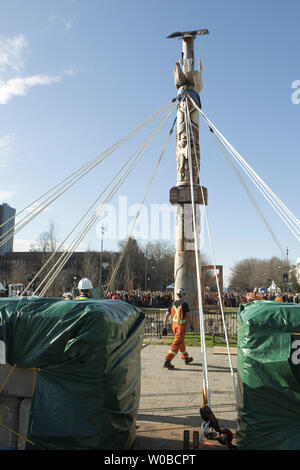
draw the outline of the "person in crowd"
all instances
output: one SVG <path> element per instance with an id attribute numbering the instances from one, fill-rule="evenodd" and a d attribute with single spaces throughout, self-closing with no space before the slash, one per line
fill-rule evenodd
<path id="1" fill-rule="evenodd" d="M 93 286 L 91 281 L 87 278 L 84 278 L 80 280 L 78 284 L 79 296 L 76 297 L 76 300 L 89 300 L 92 296 L 92 292 Z"/>
<path id="2" fill-rule="evenodd" d="M 151 291 L 149 290 L 145 291 L 138 289 L 135 290 L 131 289 L 129 291 L 121 290 L 111 291 L 107 294 L 107 298 L 112 299 L 117 299 L 122 300 L 138 307 L 151 308 L 168 308 L 173 299 L 172 293 L 169 291 Z"/>
<path id="3" fill-rule="evenodd" d="M 68 291 L 69 292 L 65 292 L 63 295 L 64 300 L 71 300 L 73 299 L 73 295 L 72 292 Z"/>
<path id="4" fill-rule="evenodd" d="M 174 339 L 168 353 L 165 357 L 164 367 L 168 369 L 175 369 L 174 365 L 171 362 L 180 350 L 181 357 L 185 362 L 185 364 L 190 364 L 193 360 L 192 356 L 191 358 L 185 348 L 185 338 L 187 322 L 189 311 L 189 306 L 185 300 L 185 292 L 183 289 L 179 289 L 176 294 L 178 298 L 171 304 L 166 313 L 163 331 L 163 335 L 167 335 L 167 330 L 168 320 L 171 315 L 172 322 L 172 330 L 174 335 Z"/>

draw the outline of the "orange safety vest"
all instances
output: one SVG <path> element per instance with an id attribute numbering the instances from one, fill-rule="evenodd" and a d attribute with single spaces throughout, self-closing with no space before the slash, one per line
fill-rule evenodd
<path id="1" fill-rule="evenodd" d="M 185 324 L 187 320 L 183 318 L 183 312 L 182 305 L 180 305 L 177 307 L 174 305 L 172 305 L 171 310 L 171 314 L 172 322 L 176 322 L 179 324 Z"/>

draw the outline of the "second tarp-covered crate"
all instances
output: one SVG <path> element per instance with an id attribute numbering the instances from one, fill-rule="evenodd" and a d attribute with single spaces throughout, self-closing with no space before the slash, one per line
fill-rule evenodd
<path id="1" fill-rule="evenodd" d="M 238 449 L 247 450 L 300 450 L 300 307 L 296 304 L 290 304 L 268 301 L 254 301 L 239 307 L 238 316 L 238 414 L 237 443 Z"/>

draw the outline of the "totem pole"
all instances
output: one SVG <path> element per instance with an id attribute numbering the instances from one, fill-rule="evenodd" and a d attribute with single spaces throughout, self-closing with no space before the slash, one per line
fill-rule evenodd
<path id="1" fill-rule="evenodd" d="M 177 185 L 170 190 L 170 201 L 172 205 L 177 205 L 174 274 L 175 285 L 174 295 L 180 287 L 186 291 L 185 299 L 188 303 L 192 314 L 192 323 L 193 327 L 198 327 L 198 309 L 199 305 L 197 287 L 196 261 L 191 199 L 191 188 L 188 153 L 190 151 L 192 166 L 192 172 L 194 195 L 194 201 L 196 209 L 196 232 L 198 239 L 198 247 L 200 247 L 200 204 L 207 204 L 207 189 L 199 186 L 199 176 L 198 169 L 200 165 L 199 130 L 199 113 L 186 96 L 187 92 L 200 108 L 201 106 L 199 94 L 203 88 L 202 81 L 202 65 L 199 59 L 199 70 L 194 70 L 194 40 L 196 35 L 208 34 L 207 29 L 188 32 L 171 34 L 168 38 L 178 37 L 182 39 L 182 57 L 176 65 L 174 72 L 175 85 L 178 91 L 177 126 L 176 143 L 177 175 Z M 192 128 L 190 138 L 187 137 L 187 131 L 186 112 L 189 113 L 189 120 Z M 197 253 L 200 265 L 200 249 Z"/>

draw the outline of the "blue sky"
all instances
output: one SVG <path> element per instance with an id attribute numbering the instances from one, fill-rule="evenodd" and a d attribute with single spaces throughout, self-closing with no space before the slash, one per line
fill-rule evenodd
<path id="1" fill-rule="evenodd" d="M 299 1 L 216 0 L 180 2 L 176 0 L 157 1 L 43 0 L 2 0 L 0 23 L 0 199 L 19 210 L 126 134 L 176 95 L 172 71 L 181 53 L 181 43 L 176 39 L 165 39 L 170 32 L 208 28 L 211 35 L 196 39 L 195 54 L 202 59 L 204 88 L 201 94 L 203 110 L 227 138 L 298 218 L 300 214 L 297 194 L 300 169 L 299 150 L 299 130 L 300 104 L 292 103 L 292 83 L 300 79 L 299 54 Z M 208 213 L 217 263 L 224 264 L 226 274 L 236 262 L 250 256 L 266 258 L 279 254 L 276 246 L 209 132 L 205 123 L 200 120 L 201 181 L 208 189 Z M 48 225 L 49 221 L 54 218 L 59 238 L 63 239 L 110 178 L 141 140 L 135 139 L 67 193 L 16 236 L 15 249 L 26 249 Z M 174 116 L 169 122 L 118 194 L 128 197 L 128 205 L 140 203 Z M 175 136 L 168 148 L 147 200 L 146 205 L 168 203 L 170 188 L 176 184 Z M 292 264 L 300 254 L 299 243 L 259 194 L 252 191 L 284 249 L 289 248 L 289 257 Z M 80 248 L 99 249 L 96 229 L 92 228 Z M 105 249 L 115 249 L 117 241 L 105 239 Z M 209 255 L 208 237 L 204 235 L 204 251 Z M 115 197 L 114 202 L 116 209 L 119 201 Z"/>

